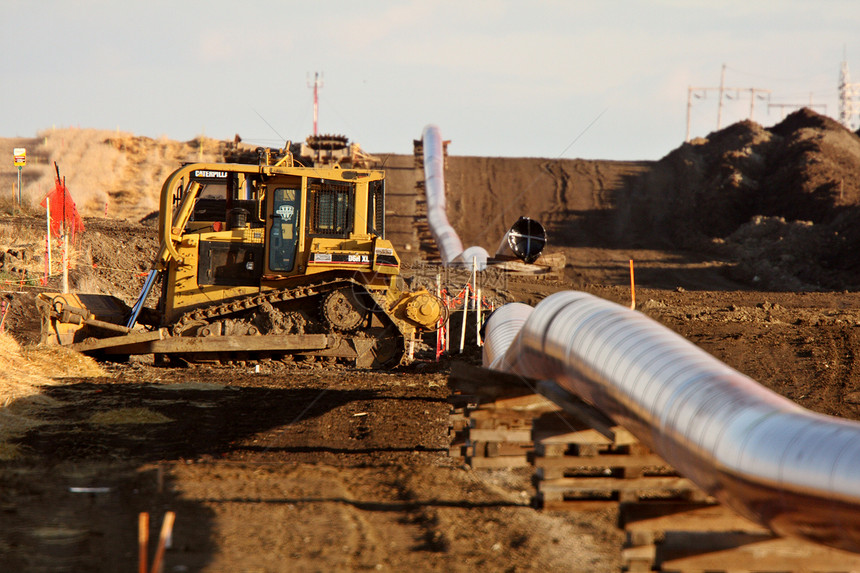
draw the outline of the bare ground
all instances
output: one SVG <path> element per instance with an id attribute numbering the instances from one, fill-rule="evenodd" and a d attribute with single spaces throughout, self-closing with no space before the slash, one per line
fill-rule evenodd
<path id="1" fill-rule="evenodd" d="M 155 539 L 164 511 L 176 511 L 177 520 L 165 571 L 326 571 L 330 570 L 511 571 L 619 571 L 622 538 L 614 512 L 545 512 L 530 508 L 531 478 L 526 470 L 473 470 L 448 457 L 448 372 L 454 359 L 478 363 L 478 350 L 470 347 L 464 355 L 437 362 L 423 361 L 395 372 L 361 372 L 267 362 L 253 365 L 166 370 L 141 362 L 104 366 L 105 374 L 56 379 L 39 388 L 45 404 L 22 398 L 7 400 L 6 409 L 37 423 L 5 441 L 0 453 L 0 569 L 14 571 L 112 571 L 132 569 L 137 560 L 137 513 L 152 514 L 151 536 Z M 860 394 L 854 356 L 860 351 L 860 299 L 849 224 L 858 192 L 826 185 L 852 166 L 856 136 L 827 125 L 813 129 L 818 118 L 805 114 L 772 131 L 741 124 L 675 151 L 658 163 L 449 157 L 449 215 L 466 244 L 480 244 L 492 250 L 505 227 L 523 213 L 547 223 L 552 250 L 568 257 L 564 281 L 509 280 L 497 286 L 498 297 L 534 303 L 557 289 L 582 289 L 624 304 L 630 303 L 629 260 L 635 260 L 637 307 L 768 387 L 815 411 L 860 420 Z M 152 227 L 90 212 L 72 282 L 132 299 L 155 247 Z M 422 254 L 413 230 L 415 174 L 409 156 L 392 156 L 389 193 L 398 204 L 391 231 L 400 253 Z M 5 299 L 14 302 L 5 326 L 28 350 L 39 326 L 29 303 L 39 286 L 6 276 Z M 777 209 L 767 190 L 779 189 L 786 208 L 803 199 L 821 209 L 807 222 Z M 839 153 L 817 150 L 819 161 L 797 158 L 795 144 L 810 153 L 811 140 L 838 144 Z M 755 207 L 735 216 L 714 209 L 742 193 Z M 0 222 L 20 230 L 39 224 L 25 213 Z M 776 176 L 799 164 L 815 167 L 795 176 Z"/>

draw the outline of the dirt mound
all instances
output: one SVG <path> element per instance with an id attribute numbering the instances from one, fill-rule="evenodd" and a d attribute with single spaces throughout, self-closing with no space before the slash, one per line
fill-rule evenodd
<path id="1" fill-rule="evenodd" d="M 177 142 L 166 138 L 154 139 L 117 131 L 90 129 L 68 128 L 44 130 L 31 139 L 16 138 L 0 139 L 0 152 L 11 155 L 13 147 L 24 147 L 27 151 L 27 163 L 22 172 L 22 186 L 23 210 L 42 214 L 43 210 L 38 205 L 47 192 L 53 189 L 56 172 L 54 166 L 55 161 L 81 213 L 84 217 L 105 216 L 136 221 L 158 208 L 158 199 L 161 186 L 167 175 L 185 162 L 220 160 L 228 143 L 203 137 L 186 142 Z M 10 161 L 0 164 L 0 185 L 5 190 L 17 184 L 17 171 Z"/>
<path id="2" fill-rule="evenodd" d="M 57 406 L 58 402 L 43 392 L 44 387 L 58 385 L 57 379 L 74 376 L 103 376 L 104 372 L 93 359 L 62 347 L 22 349 L 11 335 L 0 332 L 0 461 L 17 455 L 17 447 L 6 442 L 9 438 L 22 434 L 41 422 L 39 417 L 46 409 Z"/>
<path id="3" fill-rule="evenodd" d="M 828 289 L 856 289 L 860 283 L 852 253 L 856 250 L 860 235 L 855 229 L 860 221 L 860 182 L 853 176 L 860 167 L 860 137 L 829 118 L 803 108 L 769 129 L 747 120 L 680 146 L 654 165 L 653 169 L 628 189 L 620 202 L 631 204 L 622 223 L 681 248 L 709 250 L 737 260 L 736 277 L 745 281 L 754 279 L 757 287 L 805 290 Z M 644 215 L 636 219 L 631 213 Z"/>
<path id="4" fill-rule="evenodd" d="M 70 248 L 69 288 L 73 292 L 113 295 L 131 306 L 137 299 L 157 253 L 158 245 L 155 228 L 125 221 L 99 218 L 87 218 L 85 232 L 79 234 Z M 39 342 L 40 321 L 36 311 L 35 300 L 38 292 L 62 292 L 61 246 L 57 240 L 52 245 L 52 271 L 46 278 L 46 252 L 43 231 L 39 230 L 44 221 L 28 217 L 11 218 L 0 226 L 0 300 L 9 305 L 5 325 L 20 342 L 29 344 Z M 155 285 L 145 304 L 154 308 L 160 292 L 160 285 Z M 10 251 L 20 255 L 13 256 Z"/>
<path id="5" fill-rule="evenodd" d="M 130 304 L 134 302 L 142 289 L 145 278 L 152 265 L 158 250 L 158 243 L 155 229 L 144 225 L 99 219 L 87 220 L 88 231 L 82 235 L 78 248 L 80 260 L 70 278 L 79 291 L 85 292 L 111 294 Z M 147 303 L 153 306 L 159 289 L 155 289 Z"/>
<path id="6" fill-rule="evenodd" d="M 860 138 L 833 120 L 806 109 L 794 113 L 770 130 L 781 140 L 771 156 L 772 167 L 764 181 L 764 192 L 761 214 L 782 216 L 795 220 L 809 220 L 815 223 L 830 223 L 838 213 L 838 207 L 855 206 L 860 202 L 860 183 L 854 175 L 860 162 Z"/>

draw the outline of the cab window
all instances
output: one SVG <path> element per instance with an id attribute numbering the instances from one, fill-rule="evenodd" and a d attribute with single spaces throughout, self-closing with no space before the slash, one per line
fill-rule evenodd
<path id="1" fill-rule="evenodd" d="M 269 266 L 270 270 L 288 272 L 293 270 L 298 242 L 298 224 L 300 216 L 301 196 L 301 189 L 293 188 L 276 188 L 273 193 L 272 202 L 272 222 L 269 239 Z"/>
<path id="2" fill-rule="evenodd" d="M 320 236 L 342 238 L 347 238 L 352 231 L 354 184 L 342 182 L 315 180 L 317 181 L 309 181 L 308 190 L 309 195 L 308 208 L 308 219 L 309 235 L 314 236 Z"/>
<path id="3" fill-rule="evenodd" d="M 368 212 L 367 216 L 368 226 L 368 232 L 385 239 L 385 201 L 384 182 L 380 180 L 369 182 L 368 189 Z"/>

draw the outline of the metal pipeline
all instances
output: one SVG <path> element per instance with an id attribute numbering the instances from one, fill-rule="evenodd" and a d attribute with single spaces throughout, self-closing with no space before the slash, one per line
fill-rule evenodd
<path id="1" fill-rule="evenodd" d="M 464 250 L 458 235 L 447 219 L 444 177 L 444 157 L 442 140 L 437 126 L 429 125 L 423 131 L 423 150 L 425 177 L 425 189 L 427 200 L 427 217 L 430 230 L 436 242 L 443 264 L 447 265 L 456 260 Z"/>
<path id="2" fill-rule="evenodd" d="M 641 313 L 582 292 L 566 291 L 548 296 L 529 313 L 516 303 L 499 308 L 486 323 L 484 366 L 538 380 L 553 380 L 567 391 L 584 399 L 622 425 L 690 480 L 728 506 L 781 535 L 793 536 L 860 553 L 860 423 L 814 413 L 767 389 Z"/>
<path id="3" fill-rule="evenodd" d="M 423 153 L 425 176 L 425 189 L 427 200 L 427 218 L 430 229 L 439 250 L 443 265 L 448 265 L 453 262 L 462 262 L 471 263 L 474 259 L 479 269 L 484 270 L 489 256 L 486 250 L 477 246 L 470 247 L 464 251 L 462 243 L 457 233 L 447 220 L 444 175 L 444 156 L 442 139 L 438 127 L 434 125 L 427 125 L 423 132 Z"/>
<path id="4" fill-rule="evenodd" d="M 481 246 L 471 246 L 464 250 L 459 236 L 447 219 L 444 174 L 444 150 L 439 128 L 434 125 L 427 125 L 422 133 L 425 179 L 425 190 L 427 201 L 427 217 L 430 230 L 439 250 L 443 265 L 448 265 L 454 262 L 471 264 L 474 260 L 479 270 L 486 269 L 489 253 Z M 540 255 L 546 242 L 546 232 L 541 224 L 527 217 L 520 217 L 503 237 L 497 253 L 499 255 L 509 251 L 527 263 L 533 263 Z"/>
<path id="5" fill-rule="evenodd" d="M 527 320 L 534 310 L 531 306 L 521 303 L 509 303 L 494 311 L 486 323 L 486 332 L 483 349 L 483 362 L 485 367 L 495 370 L 506 370 L 500 361 L 504 359 L 505 353 L 511 345 Z"/>
<path id="6" fill-rule="evenodd" d="M 521 216 L 504 235 L 496 253 L 497 257 L 509 251 L 528 264 L 535 262 L 540 255 L 546 243 L 546 231 L 540 223 L 528 217 Z"/>

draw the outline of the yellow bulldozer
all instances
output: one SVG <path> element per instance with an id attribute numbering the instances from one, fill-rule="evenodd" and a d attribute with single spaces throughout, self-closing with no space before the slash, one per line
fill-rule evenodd
<path id="1" fill-rule="evenodd" d="M 362 368 L 390 368 L 410 361 L 409 345 L 425 331 L 434 330 L 445 317 L 445 304 L 425 289 L 407 292 L 400 277 L 400 260 L 391 243 L 385 239 L 385 172 L 374 169 L 346 169 L 336 165 L 307 167 L 296 163 L 289 151 L 280 157 L 265 151 L 256 163 L 193 163 L 182 166 L 169 176 L 161 188 L 158 234 L 161 247 L 136 304 L 130 306 L 110 295 L 45 293 L 38 298 L 43 342 L 66 345 L 87 354 L 115 359 L 137 354 L 153 354 L 158 363 L 245 360 L 261 358 L 340 361 Z M 158 280 L 162 290 L 156 308 L 144 308 L 144 303 Z"/>

